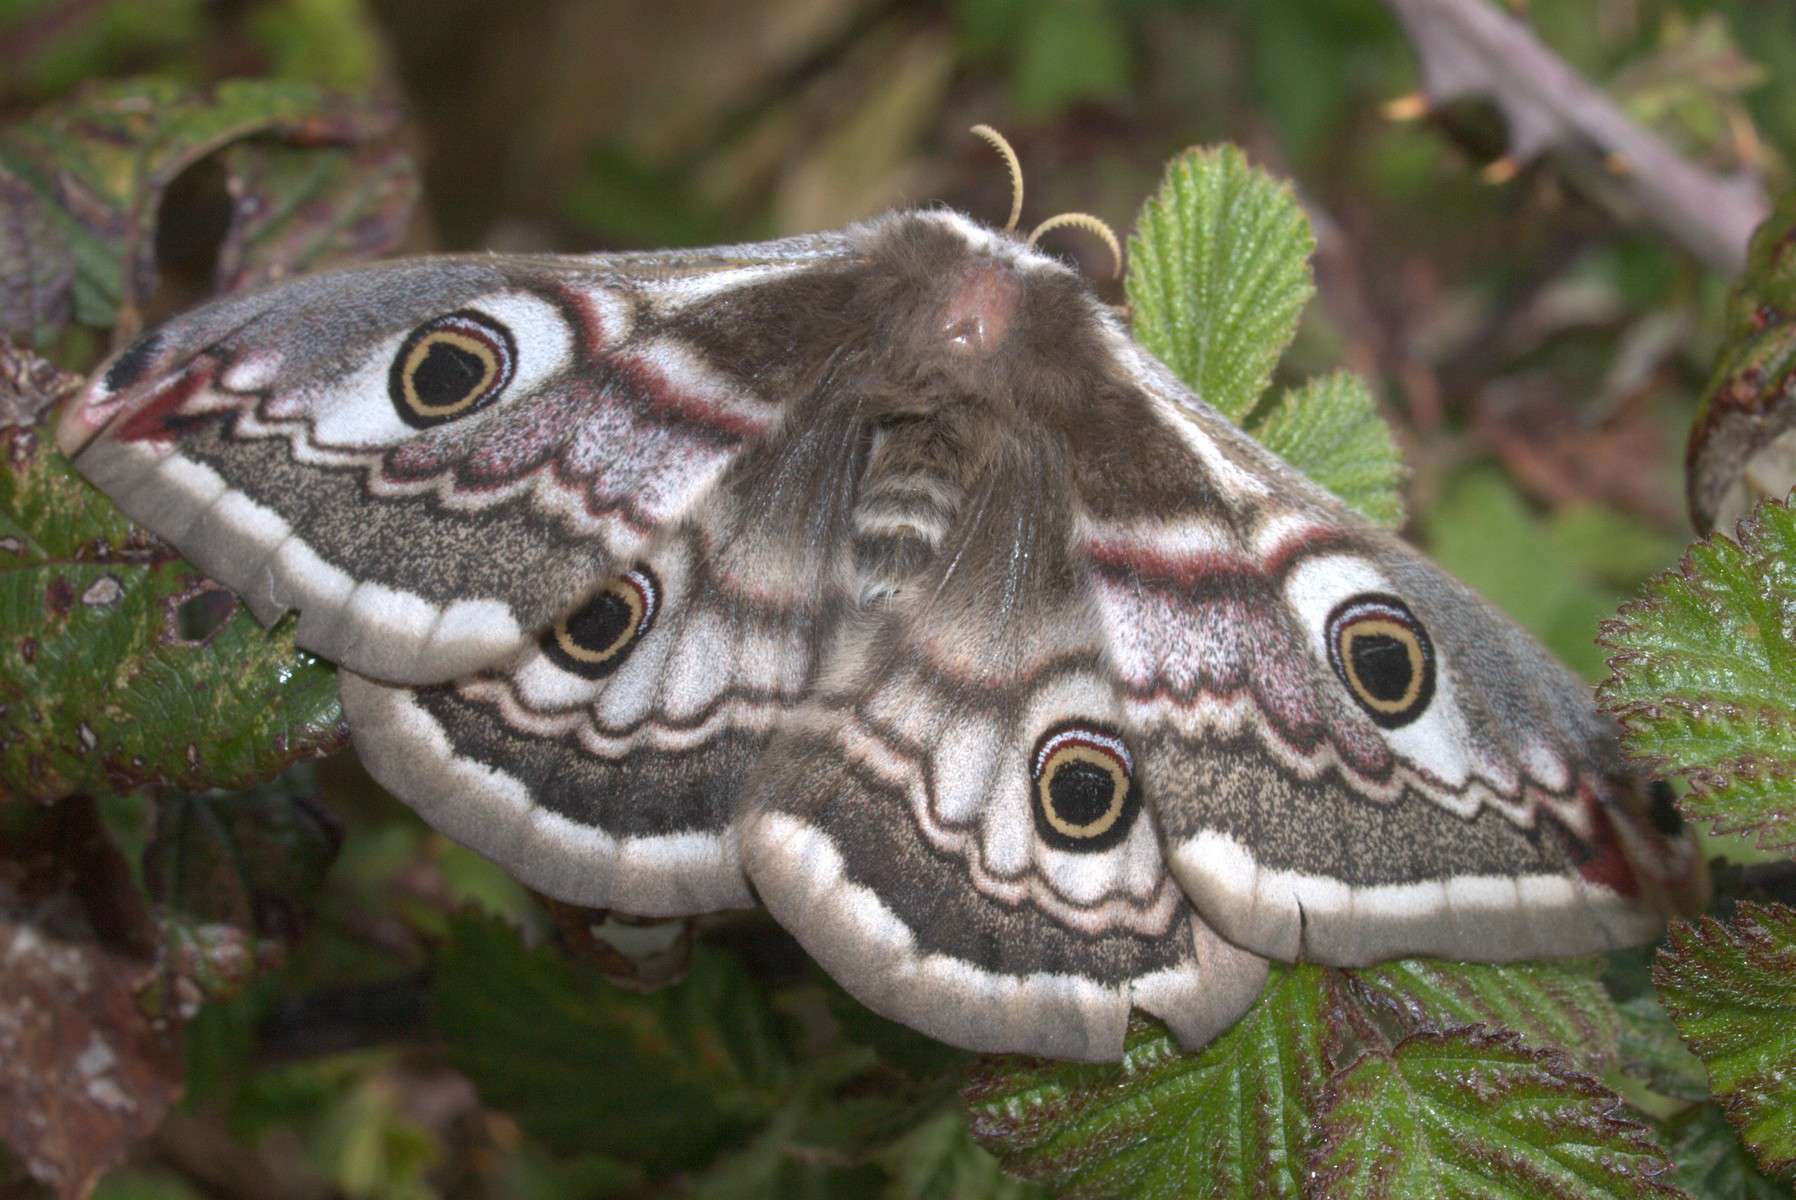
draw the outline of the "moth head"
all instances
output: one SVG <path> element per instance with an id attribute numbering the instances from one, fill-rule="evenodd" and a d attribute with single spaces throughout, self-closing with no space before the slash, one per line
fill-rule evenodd
<path id="1" fill-rule="evenodd" d="M 1093 397 L 1123 383 L 1106 330 L 1107 311 L 1083 277 L 1066 265 L 1028 246 L 1023 239 L 943 210 L 898 214 L 873 227 L 866 249 L 872 264 L 862 277 L 868 281 L 856 299 L 873 353 L 869 365 L 896 409 L 913 415 L 970 401 L 1026 417 L 1030 423 L 1055 423 L 1061 414 L 1088 413 Z"/>

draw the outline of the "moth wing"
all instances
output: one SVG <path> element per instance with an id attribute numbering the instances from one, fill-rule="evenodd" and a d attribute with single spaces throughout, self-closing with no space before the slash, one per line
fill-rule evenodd
<path id="1" fill-rule="evenodd" d="M 505 667 L 426 687 L 395 686 L 344 672 L 340 689 L 357 751 L 372 775 L 440 830 L 503 865 L 526 884 L 569 902 L 656 916 L 698 913 L 754 904 L 739 858 L 736 822 L 743 788 L 774 732 L 814 686 L 822 642 L 847 605 L 847 527 L 857 471 L 856 412 L 825 387 L 796 400 L 787 431 L 746 448 L 696 510 L 658 533 L 646 549 L 581 608 L 551 626 Z"/>
<path id="2" fill-rule="evenodd" d="M 1117 356 L 1136 389 L 1134 411 L 1108 428 L 1096 420 L 1072 451 L 1080 517 L 1078 539 L 1108 662 L 1171 869 L 1205 918 L 1233 942 L 1271 958 L 1354 965 L 1416 953 L 1492 961 L 1591 952 L 1656 937 L 1669 910 L 1690 907 L 1706 888 L 1702 862 L 1662 790 L 1647 789 L 1623 767 L 1612 727 L 1593 707 L 1588 689 L 1521 629 L 1399 539 L 1358 516 L 1200 403 L 1159 363 L 1118 333 Z M 1135 450 L 1126 459 L 1103 451 L 1124 437 Z"/>
<path id="3" fill-rule="evenodd" d="M 108 362 L 64 416 L 58 438 L 79 469 L 132 515 L 238 593 L 264 622 L 297 608 L 299 644 L 362 674 L 403 683 L 437 683 L 501 661 L 635 558 L 703 499 L 745 449 L 776 435 L 822 359 L 803 355 L 802 320 L 838 302 L 845 243 L 827 236 L 697 252 L 564 258 L 467 257 L 406 261 L 300 279 L 253 295 L 227 298 L 169 322 Z"/>
<path id="4" fill-rule="evenodd" d="M 1264 983 L 1267 963 L 1222 941 L 1198 916 L 1166 868 L 1153 815 L 1126 784 L 1128 751 L 1115 736 L 1122 718 L 1070 552 L 1066 484 L 1048 470 L 1051 455 L 1034 455 L 1024 465 L 991 472 L 971 497 L 923 573 L 883 602 L 860 606 L 832 633 L 814 692 L 771 740 L 746 797 L 741 847 L 751 882 L 770 911 L 840 983 L 875 1010 L 963 1048 L 1100 1060 L 1119 1058 L 1131 1007 L 1161 1016 L 1187 1045 L 1201 1045 L 1244 1013 Z"/>

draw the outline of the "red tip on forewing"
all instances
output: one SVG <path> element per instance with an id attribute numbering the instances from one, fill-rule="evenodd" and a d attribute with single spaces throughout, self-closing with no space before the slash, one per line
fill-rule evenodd
<path id="1" fill-rule="evenodd" d="M 174 435 L 170 419 L 188 399 L 211 382 L 212 372 L 209 359 L 199 359 L 149 393 L 140 401 L 131 405 L 113 419 L 122 418 L 113 436 L 117 440 L 127 442 L 172 440 Z"/>

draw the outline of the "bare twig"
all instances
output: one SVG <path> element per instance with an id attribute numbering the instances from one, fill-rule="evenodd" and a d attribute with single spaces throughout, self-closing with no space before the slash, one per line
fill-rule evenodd
<path id="1" fill-rule="evenodd" d="M 1504 165 L 1522 164 L 1549 147 L 1590 154 L 1608 168 L 1618 189 L 1647 218 L 1713 267 L 1736 274 L 1743 265 L 1748 238 L 1769 210 L 1759 180 L 1748 175 L 1721 178 L 1684 159 L 1669 143 L 1632 121 L 1608 96 L 1584 79 L 1517 20 L 1483 0 L 1385 0 L 1405 27 L 1419 54 L 1424 91 L 1432 105 L 1468 95 L 1486 96 L 1501 109 L 1509 126 L 1510 147 Z"/>

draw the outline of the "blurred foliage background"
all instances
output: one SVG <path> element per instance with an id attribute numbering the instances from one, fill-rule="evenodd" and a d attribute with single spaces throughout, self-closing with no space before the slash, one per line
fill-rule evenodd
<path id="1" fill-rule="evenodd" d="M 1604 670 L 1595 628 L 1687 542 L 1682 444 L 1721 337 L 1727 282 L 1653 228 L 1624 221 L 1552 158 L 1503 171 L 1504 122 L 1474 101 L 1403 121 L 1400 100 L 1418 87 L 1414 52 L 1387 8 L 1370 0 L 756 0 L 0 0 L 0 125 L 93 80 L 154 75 L 198 86 L 247 75 L 324 84 L 399 105 L 424 184 L 404 250 L 592 250 L 747 240 L 838 225 L 897 205 L 940 201 L 995 221 L 1010 205 L 1005 171 L 965 127 L 987 121 L 1015 142 L 1030 186 L 1026 222 L 1069 208 L 1093 212 L 1125 231 L 1171 155 L 1188 145 L 1228 140 L 1295 185 L 1317 232 L 1317 297 L 1280 369 L 1283 383 L 1345 365 L 1371 380 L 1410 465 L 1410 535 L 1594 681 Z M 743 972 L 778 984 L 727 1010 L 742 1023 L 696 1079 L 676 1078 L 674 1047 L 721 1036 L 661 992 L 580 1006 L 582 981 L 465 907 L 474 903 L 542 939 L 556 919 L 494 868 L 432 834 L 339 755 L 278 785 L 321 797 L 342 845 L 284 961 L 198 1013 L 182 1039 L 187 1094 L 98 1194 L 109 1197 L 367 1197 L 699 1194 L 986 1195 L 1012 1191 L 945 1106 L 928 1045 L 851 1010 L 764 917 L 743 915 L 638 930 L 651 948 L 620 969 L 591 945 L 600 972 L 690 973 L 712 997 L 744 990 Z M 1796 6 L 1759 0 L 1529 0 L 1524 16 L 1546 42 L 1641 122 L 1717 173 L 1749 168 L 1784 190 L 1796 141 Z M 526 1029 L 494 1048 L 450 1033 L 504 1012 L 508 988 L 567 1016 L 587 1074 L 529 1075 Z M 158 230 L 169 271 L 143 313 L 151 321 L 203 295 L 211 268 L 203 177 L 182 224 Z M 795 1089 L 786 1060 L 816 1037 L 820 1012 L 903 1066 L 901 1087 L 844 1062 Z M 864 1153 L 866 1130 L 816 1132 L 820 1107 L 851 1114 L 861 1090 L 904 1090 L 914 1121 L 883 1157 Z M 128 852 L 152 839 L 142 805 L 117 800 L 97 814 Z M 606 1134 L 619 1112 L 657 1103 L 680 1115 L 665 1129 Z M 1056 246 L 1107 279 L 1103 249 L 1070 236 Z M 59 344 L 54 357 L 78 371 L 105 349 L 94 341 Z M 766 1131 L 776 1116 L 807 1128 L 800 1150 Z M 643 1093 L 591 1082 L 612 1066 Z"/>

